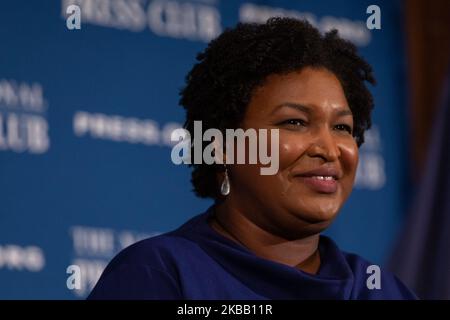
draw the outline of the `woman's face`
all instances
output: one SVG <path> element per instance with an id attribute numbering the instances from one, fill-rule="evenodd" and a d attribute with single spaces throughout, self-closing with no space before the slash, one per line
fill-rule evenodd
<path id="1" fill-rule="evenodd" d="M 351 192 L 354 181 L 358 160 L 358 147 L 352 135 L 353 125 L 353 118 L 342 87 L 335 75 L 328 70 L 307 67 L 300 71 L 282 75 L 273 75 L 268 77 L 264 85 L 256 89 L 249 104 L 241 126 L 244 130 L 249 128 L 260 129 L 279 129 L 279 172 L 274 175 L 260 175 L 260 164 L 239 164 L 230 166 L 231 191 L 234 203 L 239 203 L 244 214 L 255 223 L 266 230 L 290 238 L 302 237 L 320 232 L 330 224 Z"/>

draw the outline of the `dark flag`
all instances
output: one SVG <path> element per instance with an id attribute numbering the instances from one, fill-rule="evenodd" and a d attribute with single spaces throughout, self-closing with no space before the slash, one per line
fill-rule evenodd
<path id="1" fill-rule="evenodd" d="M 450 77 L 447 77 L 441 103 L 434 122 L 431 142 L 428 150 L 426 167 L 403 234 L 391 259 L 390 266 L 393 272 L 422 299 L 450 299 Z"/>

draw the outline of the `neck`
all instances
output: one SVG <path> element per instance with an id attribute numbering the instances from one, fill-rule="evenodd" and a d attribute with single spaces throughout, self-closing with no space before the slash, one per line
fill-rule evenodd
<path id="1" fill-rule="evenodd" d="M 238 243 L 247 248 L 259 257 L 300 269 L 301 270 L 313 274 L 317 273 L 320 266 L 320 256 L 318 250 L 319 234 L 317 234 L 297 239 L 287 239 L 274 234 L 268 231 L 264 228 L 256 224 L 238 209 L 230 207 L 226 202 L 216 205 L 214 217 L 210 222 L 211 226 L 218 232 L 229 239 Z"/>

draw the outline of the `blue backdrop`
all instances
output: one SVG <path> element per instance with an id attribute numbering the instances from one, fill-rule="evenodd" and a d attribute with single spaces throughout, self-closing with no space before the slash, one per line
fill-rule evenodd
<path id="1" fill-rule="evenodd" d="M 319 1 L 129 0 L 2 1 L 0 18 L 0 298 L 84 298 L 95 283 L 100 273 L 113 255 L 138 239 L 170 230 L 208 207 L 212 201 L 197 199 L 191 191 L 190 170 L 184 166 L 175 166 L 170 159 L 170 132 L 183 122 L 184 112 L 178 104 L 178 93 L 198 51 L 212 38 L 239 21 L 261 22 L 274 15 L 287 15 L 306 18 L 323 31 L 337 26 L 343 36 L 357 44 L 362 55 L 373 65 L 379 84 L 373 91 L 376 104 L 373 129 L 367 133 L 366 143 L 361 150 L 357 179 L 354 191 L 329 233 L 343 249 L 355 252 L 381 265 L 389 253 L 402 222 L 408 195 L 404 102 L 404 75 L 400 4 L 395 1 L 376 1 L 381 9 L 381 30 L 368 30 L 366 9 L 374 1 Z M 73 263 L 81 267 L 82 285 L 77 291 L 66 288 L 67 267 Z M 81 7 L 81 29 L 68 30 L 66 9 L 71 3 Z"/>

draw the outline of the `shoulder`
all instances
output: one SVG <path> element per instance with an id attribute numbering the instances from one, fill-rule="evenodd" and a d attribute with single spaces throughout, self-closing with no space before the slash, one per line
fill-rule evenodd
<path id="1" fill-rule="evenodd" d="M 196 226 L 205 219 L 205 214 L 200 214 L 190 219 L 175 230 L 153 237 L 139 241 L 126 248 L 114 257 L 105 270 L 104 274 L 111 272 L 121 265 L 135 265 L 145 266 L 174 274 L 174 264 L 186 254 L 195 255 L 199 250 L 198 244 L 191 235 L 196 233 Z"/>
<path id="2" fill-rule="evenodd" d="M 332 274 L 347 280 L 350 285 L 348 296 L 349 299 L 367 300 L 376 299 L 417 299 L 414 293 L 410 290 L 393 274 L 381 265 L 373 263 L 358 255 L 340 250 L 336 243 L 331 239 L 325 236 L 321 236 L 320 241 L 321 249 L 326 259 L 322 268 L 323 272 L 328 275 Z"/>
<path id="3" fill-rule="evenodd" d="M 199 246 L 193 241 L 186 238 L 180 230 L 184 230 L 183 226 L 174 231 L 140 241 L 126 248 L 114 257 L 105 269 L 97 283 L 87 299 L 177 299 L 181 298 L 181 290 L 178 277 L 179 264 L 180 260 L 186 260 L 185 255 L 195 256 L 197 252 L 201 252 Z"/>
<path id="4" fill-rule="evenodd" d="M 142 240 L 126 248 L 116 255 L 105 270 L 105 274 L 110 270 L 115 268 L 120 265 L 145 265 L 154 268 L 166 271 L 170 271 L 172 266 L 171 263 L 178 255 L 186 250 L 193 250 L 193 248 L 197 246 L 194 242 L 193 242 L 172 232 Z"/>
<path id="5" fill-rule="evenodd" d="M 343 253 L 352 272 L 354 277 L 354 287 L 352 295 L 354 299 L 383 299 L 404 300 L 417 299 L 417 296 L 409 289 L 391 272 L 382 266 L 371 262 L 356 254 L 344 252 Z"/>

